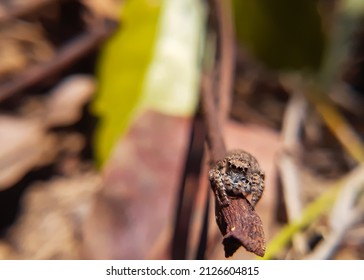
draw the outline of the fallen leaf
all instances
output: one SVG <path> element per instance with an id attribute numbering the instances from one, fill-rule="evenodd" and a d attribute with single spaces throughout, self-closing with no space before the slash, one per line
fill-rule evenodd
<path id="1" fill-rule="evenodd" d="M 119 141 L 103 171 L 103 187 L 97 197 L 93 210 L 88 219 L 84 232 L 84 252 L 86 258 L 99 259 L 145 259 L 159 240 L 160 232 L 170 232 L 166 229 L 171 227 L 175 213 L 175 201 L 180 180 L 182 166 L 184 162 L 190 118 L 174 117 L 151 111 L 147 111 L 137 118 L 123 139 Z M 167 237 L 164 242 L 168 243 L 170 241 Z"/>

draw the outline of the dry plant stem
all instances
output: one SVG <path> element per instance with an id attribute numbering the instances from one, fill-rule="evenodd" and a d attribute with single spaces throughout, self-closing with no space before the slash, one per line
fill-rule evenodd
<path id="1" fill-rule="evenodd" d="M 207 197 L 210 195 L 210 191 L 209 187 L 205 184 L 200 188 L 204 191 L 206 191 L 205 208 L 203 216 L 203 224 L 201 228 L 201 232 L 200 234 L 198 250 L 197 250 L 195 259 L 200 260 L 201 260 L 205 259 L 207 249 L 208 235 L 209 214 L 210 208 L 210 199 Z"/>
<path id="2" fill-rule="evenodd" d="M 293 221 L 301 216 L 302 206 L 300 195 L 301 189 L 299 177 L 299 172 L 297 164 L 293 161 L 292 155 L 284 151 L 279 158 L 278 166 L 281 179 L 282 179 L 284 198 L 287 210 L 288 218 L 289 221 Z"/>
<path id="3" fill-rule="evenodd" d="M 217 36 L 219 47 L 218 47 L 220 63 L 217 71 L 219 76 L 218 85 L 218 91 L 211 94 L 212 100 L 218 101 L 219 106 L 219 110 L 218 120 L 223 124 L 230 110 L 231 96 L 230 94 L 233 82 L 234 69 L 234 39 L 232 18 L 231 5 L 230 0 L 221 2 L 214 0 L 209 0 L 210 7 L 215 7 L 215 13 L 213 16 L 217 22 Z M 209 210 L 210 200 L 210 195 L 207 195 L 205 201 L 204 223 L 201 229 L 199 248 L 196 255 L 197 260 L 205 257 L 208 237 L 208 224 L 210 209 Z M 226 152 L 225 146 L 223 140 L 221 140 L 222 144 L 220 144 L 220 156 Z M 204 186 L 209 193 L 210 189 L 208 181 L 203 181 L 206 185 Z M 208 90 L 212 91 L 211 85 L 210 83 Z M 206 82 L 203 80 L 202 83 L 202 88 Z"/>
<path id="4" fill-rule="evenodd" d="M 235 61 L 235 49 L 234 30 L 233 26 L 231 2 L 230 0 L 220 1 L 222 0 L 214 0 L 214 4 L 216 8 L 219 32 L 219 39 L 220 59 L 219 70 L 218 68 L 219 75 L 218 94 L 219 106 L 218 104 L 219 119 L 222 123 L 226 118 L 230 112 L 231 100 L 231 94 L 234 79 Z"/>
<path id="5" fill-rule="evenodd" d="M 98 27 L 84 33 L 60 49 L 51 61 L 33 66 L 30 67 L 13 79 L 0 85 L 0 102 L 9 97 L 55 74 L 68 67 L 77 60 L 99 46 L 115 29 L 115 24 L 110 22 L 102 22 Z"/>
<path id="6" fill-rule="evenodd" d="M 291 98 L 284 116 L 282 133 L 283 149 L 284 149 L 279 158 L 278 165 L 279 172 L 282 182 L 285 205 L 287 211 L 289 223 L 297 219 L 301 216 L 302 209 L 301 194 L 301 185 L 299 175 L 299 169 L 294 160 L 294 154 L 298 152 L 299 144 L 300 131 L 305 114 L 306 108 L 306 103 L 302 95 L 297 91 Z M 302 235 L 296 235 L 293 240 L 293 244 L 303 255 L 307 249 Z"/>
<path id="7" fill-rule="evenodd" d="M 215 201 L 215 209 L 216 221 L 220 230 L 224 237 L 223 243 L 226 257 L 232 256 L 237 249 L 242 245 L 247 250 L 254 253 L 259 256 L 264 256 L 265 248 L 265 241 L 263 228 L 261 220 L 252 207 L 246 198 L 241 196 L 237 198 L 232 199 L 228 206 L 222 207 Z M 212 161 L 216 162 L 222 159 L 226 156 L 226 150 L 221 129 L 218 122 L 212 89 L 211 76 L 203 76 L 202 85 L 202 104 L 204 111 L 207 130 L 207 139 L 211 154 Z"/>
<path id="8" fill-rule="evenodd" d="M 178 194 L 178 207 L 176 213 L 172 245 L 171 259 L 186 259 L 187 255 L 187 248 L 190 229 L 193 206 L 193 204 L 196 200 L 197 194 L 199 190 L 199 175 L 201 171 L 202 160 L 204 151 L 205 128 L 200 114 L 197 114 L 194 119 L 192 124 L 190 140 L 183 178 L 181 181 L 180 191 Z"/>
<path id="9" fill-rule="evenodd" d="M 202 76 L 202 106 L 205 118 L 207 133 L 207 143 L 210 150 L 210 160 L 215 163 L 225 157 L 227 153 L 222 133 L 221 125 L 223 124 L 230 110 L 232 84 L 234 79 L 234 69 L 235 49 L 232 15 L 230 1 L 211 0 L 211 6 L 215 6 L 218 29 L 218 38 L 219 42 L 218 55 L 220 59 L 218 72 L 219 76 L 216 95 L 213 88 L 212 75 L 213 71 Z M 233 199 L 228 206 L 222 207 L 215 201 L 215 209 L 216 221 L 220 230 L 224 237 L 223 243 L 226 257 L 232 256 L 237 249 L 242 246 L 259 256 L 263 256 L 265 251 L 265 242 L 263 228 L 261 220 L 245 197 L 241 196 Z M 217 106 L 215 100 L 219 101 Z"/>
<path id="10" fill-rule="evenodd" d="M 215 6 L 216 10 L 217 27 L 220 54 L 219 74 L 218 84 L 219 108 L 214 110 L 218 116 L 219 121 L 223 122 L 228 114 L 230 106 L 230 94 L 233 82 L 234 64 L 234 42 L 232 17 L 230 1 L 218 1 L 214 0 L 210 4 Z M 172 254 L 172 259 L 186 259 L 187 245 L 191 213 L 193 204 L 196 198 L 198 182 L 196 183 L 198 172 L 200 172 L 200 167 L 195 166 L 200 164 L 203 151 L 203 140 L 197 143 L 198 139 L 194 139 L 191 147 L 188 156 L 199 154 L 198 159 L 194 158 L 192 164 L 187 158 L 185 173 L 181 188 L 181 192 L 179 198 L 179 208 L 177 212 L 174 235 L 173 239 Z M 205 211 L 204 224 L 201 231 L 199 248 L 197 254 L 197 258 L 200 259 L 204 256 L 206 247 L 208 219 L 208 211 Z M 224 157 L 226 152 L 223 140 L 221 134 L 215 133 L 213 142 L 220 146 L 214 150 L 217 151 L 217 157 Z M 198 127 L 191 137 L 194 138 L 197 134 L 201 135 L 205 133 Z M 206 199 L 207 210 L 209 203 L 209 195 Z M 221 132 L 216 126 L 211 130 Z M 209 101 L 213 102 L 217 99 L 212 97 Z M 217 119 L 212 124 L 217 124 Z M 193 151 L 194 147 L 198 149 Z M 212 106 L 213 104 L 207 105 Z"/>
<path id="11" fill-rule="evenodd" d="M 294 162 L 292 156 L 296 152 L 298 152 L 299 144 L 299 138 L 300 130 L 305 114 L 306 103 L 302 96 L 297 93 L 292 96 L 284 116 L 282 133 L 283 139 L 283 145 L 284 151 L 279 160 L 279 168 L 284 190 L 285 201 L 289 220 L 291 221 L 300 217 L 302 209 L 300 194 L 299 170 L 297 166 Z"/>
<path id="12" fill-rule="evenodd" d="M 222 134 L 222 130 L 220 124 L 217 113 L 217 109 L 215 105 L 213 92 L 211 75 L 203 75 L 201 83 L 202 83 L 202 89 L 201 93 L 203 112 L 204 112 L 205 122 L 207 130 L 207 141 L 210 149 L 211 159 L 214 163 L 224 158 L 226 154 L 226 149 L 224 141 Z"/>
<path id="13" fill-rule="evenodd" d="M 300 194 L 301 190 L 301 182 L 300 182 L 298 166 L 297 165 L 292 157 L 292 155 L 284 151 L 280 156 L 278 164 L 279 174 L 281 178 L 282 182 L 284 196 L 285 207 L 287 210 L 288 220 L 290 224 L 301 217 L 302 206 Z M 303 235 L 298 232 L 293 238 L 293 247 L 301 254 L 305 254 L 308 248 Z"/>

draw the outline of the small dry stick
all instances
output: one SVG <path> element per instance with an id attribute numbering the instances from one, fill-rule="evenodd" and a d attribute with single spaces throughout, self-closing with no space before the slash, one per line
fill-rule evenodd
<path id="1" fill-rule="evenodd" d="M 236 195 L 229 196 L 223 192 L 221 196 L 221 186 L 219 189 L 213 181 L 211 186 L 215 194 L 216 202 L 215 212 L 217 225 L 224 237 L 223 242 L 226 257 L 232 256 L 241 245 L 247 250 L 254 253 L 259 256 L 264 256 L 265 250 L 265 240 L 262 222 L 260 218 L 256 213 L 253 206 L 258 202 L 262 192 L 262 179 L 264 183 L 264 174 L 259 168 L 255 159 L 250 155 L 252 158 L 247 162 L 247 166 L 241 166 L 238 162 L 236 168 L 242 168 L 241 174 L 251 174 L 248 179 L 255 183 L 251 185 L 250 192 L 246 188 L 245 193 L 251 193 L 252 195 L 252 204 L 244 197 L 244 189 L 242 184 L 242 192 L 239 191 Z M 205 116 L 207 131 L 207 140 L 210 150 L 211 158 L 217 165 L 212 170 L 220 170 L 221 162 L 225 162 L 226 150 L 216 112 L 216 108 L 213 96 L 212 88 L 211 75 L 207 75 L 202 77 L 202 104 Z M 241 175 L 239 178 L 234 178 L 233 173 L 229 173 L 232 175 L 231 180 L 234 184 L 236 179 L 244 180 Z M 220 203 L 222 197 L 227 199 L 229 203 Z M 223 185 L 228 184 L 224 180 Z M 224 169 L 227 173 L 231 171 Z M 238 186 L 240 182 L 236 182 Z M 261 193 L 258 191 L 260 187 Z"/>
<path id="2" fill-rule="evenodd" d="M 83 56 L 87 54 L 92 50 L 96 49 L 107 37 L 109 37 L 116 28 L 116 23 L 104 20 L 98 27 L 87 31 L 68 43 L 58 51 L 52 60 L 32 66 L 25 70 L 13 79 L 6 82 L 0 85 L 0 102 L 25 89 L 34 85 L 50 76 L 55 74 L 66 68 Z"/>

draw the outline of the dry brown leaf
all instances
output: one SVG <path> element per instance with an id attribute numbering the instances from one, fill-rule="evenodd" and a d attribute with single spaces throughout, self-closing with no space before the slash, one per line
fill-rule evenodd
<path id="1" fill-rule="evenodd" d="M 180 180 L 182 166 L 184 162 L 189 129 L 190 119 L 168 116 L 156 112 L 148 111 L 139 116 L 134 122 L 125 136 L 117 145 L 110 160 L 104 168 L 103 181 L 103 190 L 99 193 L 85 229 L 85 257 L 99 259 L 146 259 L 159 241 L 159 237 L 162 232 L 171 232 L 165 229 L 170 228 L 175 214 L 175 201 Z M 171 238 L 167 238 L 163 241 L 168 243 Z"/>
<path id="2" fill-rule="evenodd" d="M 261 220 L 249 203 L 245 198 L 234 198 L 228 207 L 217 207 L 216 212 L 216 221 L 224 237 L 223 242 L 225 254 L 225 257 L 230 257 L 242 246 L 248 251 L 262 257 L 264 256 L 266 247 L 264 233 Z"/>

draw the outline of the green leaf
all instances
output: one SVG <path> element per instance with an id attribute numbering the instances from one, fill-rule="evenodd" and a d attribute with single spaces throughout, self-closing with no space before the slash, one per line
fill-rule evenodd
<path id="1" fill-rule="evenodd" d="M 135 111 L 142 93 L 142 86 L 146 71 L 152 56 L 158 21 L 162 1 L 133 0 L 127 1 L 123 7 L 121 19 L 121 26 L 114 36 L 107 42 L 102 51 L 99 61 L 98 67 L 99 89 L 98 94 L 93 104 L 93 109 L 96 114 L 101 117 L 94 140 L 95 144 L 95 154 L 100 165 L 107 159 L 112 147 L 120 135 L 126 130 L 127 126 Z"/>
<path id="2" fill-rule="evenodd" d="M 103 164 L 108 158 L 111 151 L 116 142 L 125 132 L 137 114 L 143 110 L 151 109 L 171 115 L 188 116 L 194 112 L 197 103 L 200 66 L 201 48 L 204 37 L 205 8 L 199 0 L 129 0 L 124 4 L 120 28 L 104 47 L 100 57 L 98 66 L 99 88 L 98 94 L 93 104 L 92 109 L 100 118 L 94 141 L 95 154 L 99 165 Z"/>

